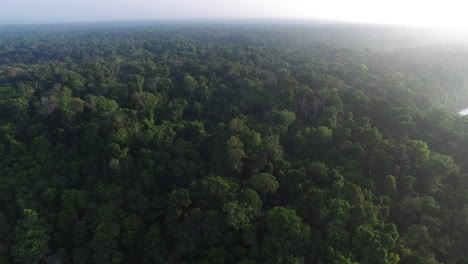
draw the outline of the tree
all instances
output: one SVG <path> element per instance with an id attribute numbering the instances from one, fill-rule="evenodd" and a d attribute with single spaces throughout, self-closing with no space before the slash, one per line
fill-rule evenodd
<path id="1" fill-rule="evenodd" d="M 174 98 L 174 99 L 170 101 L 168 106 L 167 109 L 169 117 L 174 121 L 177 121 L 181 119 L 184 113 L 184 112 L 188 105 L 188 103 L 185 99 L 181 98 Z"/>
<path id="2" fill-rule="evenodd" d="M 160 225 L 157 223 L 151 225 L 149 229 L 146 233 L 144 237 L 142 245 L 144 253 L 143 259 L 147 260 L 147 263 L 162 263 L 166 261 L 167 253 L 166 243 L 162 237 L 161 238 Z"/>
<path id="3" fill-rule="evenodd" d="M 141 112 L 145 114 L 145 116 L 149 118 L 151 120 L 153 120 L 154 113 L 155 109 L 160 102 L 161 101 L 159 97 L 158 96 L 151 93 L 143 92 L 139 93 L 134 93 L 132 96 L 135 103 L 136 108 Z"/>
<path id="4" fill-rule="evenodd" d="M 10 240 L 9 235 L 10 228 L 6 220 L 5 216 L 1 211 L 0 213 L 0 260 L 0 264 L 6 264 L 10 263 L 10 254 L 8 251 L 8 245 L 12 242 L 8 241 Z"/>
<path id="5" fill-rule="evenodd" d="M 397 264 L 401 258 L 398 255 L 390 252 L 389 251 L 393 249 L 396 243 L 397 236 L 391 236 L 396 234 L 394 233 L 383 233 L 373 229 L 372 227 L 366 225 L 362 225 L 357 227 L 354 234 L 352 243 L 355 248 L 356 246 L 355 252 L 359 252 L 357 256 L 357 260 L 359 260 L 359 263 L 368 263 Z"/>
<path id="6" fill-rule="evenodd" d="M 293 210 L 282 207 L 276 207 L 267 211 L 265 218 L 265 226 L 266 230 L 261 249 L 263 256 L 271 263 L 292 263 L 303 263 L 305 255 L 311 235 L 310 227 L 305 224 L 300 217 L 299 218 Z"/>
<path id="7" fill-rule="evenodd" d="M 391 175 L 387 175 L 384 180 L 383 184 L 384 190 L 383 188 L 383 193 L 392 199 L 395 199 L 398 193 L 397 188 L 397 182 L 395 177 Z"/>
<path id="8" fill-rule="evenodd" d="M 15 241 L 11 249 L 11 252 L 15 262 L 23 264 L 32 264 L 39 263 L 43 258 L 47 252 L 48 248 L 49 236 L 43 221 L 35 211 L 28 209 L 24 209 L 23 213 L 23 217 L 18 223 L 15 229 Z"/>
<path id="9" fill-rule="evenodd" d="M 190 97 L 193 97 L 195 89 L 197 85 L 197 82 L 192 76 L 188 75 L 184 77 L 183 81 L 184 89 L 189 93 Z"/>
<path id="10" fill-rule="evenodd" d="M 266 155 L 267 155 L 268 160 L 275 161 L 282 159 L 284 154 L 283 149 L 279 141 L 279 136 L 277 135 L 272 135 L 264 138 L 262 142 L 264 146 L 264 150 Z"/>
<path id="11" fill-rule="evenodd" d="M 116 223 L 103 223 L 98 225 L 95 231 L 94 236 L 89 246 L 92 252 L 92 260 L 94 264 L 103 264 L 108 263 L 117 264 L 123 262 L 123 258 L 122 254 L 119 250 L 120 226 Z"/>
<path id="12" fill-rule="evenodd" d="M 243 160 L 245 157 L 246 159 L 246 154 L 244 151 L 244 144 L 240 141 L 238 137 L 234 136 L 231 136 L 226 142 L 226 148 L 227 160 L 228 168 L 230 168 L 233 172 L 237 174 L 241 173 L 242 170 L 244 165 Z"/>
<path id="13" fill-rule="evenodd" d="M 129 77 L 129 85 L 132 92 L 142 92 L 143 89 L 143 85 L 145 81 L 145 79 L 143 76 L 136 74 L 131 74 L 127 77 Z"/>
<path id="14" fill-rule="evenodd" d="M 288 110 L 284 109 L 284 110 L 277 111 L 279 110 L 274 110 L 269 113 L 265 116 L 265 122 L 272 126 L 277 126 L 280 133 L 284 134 L 287 130 L 290 124 L 294 122 L 296 119 L 296 115 L 292 112 Z"/>
<path id="15" fill-rule="evenodd" d="M 266 173 L 261 173 L 252 176 L 249 181 L 249 184 L 253 189 L 262 194 L 265 195 L 269 193 L 275 193 L 279 186 L 279 184 L 274 176 L 270 174 Z"/>

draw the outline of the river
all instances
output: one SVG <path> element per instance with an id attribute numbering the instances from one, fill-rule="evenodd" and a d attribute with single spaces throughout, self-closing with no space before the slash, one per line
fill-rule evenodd
<path id="1" fill-rule="evenodd" d="M 458 112 L 461 116 L 465 116 L 468 115 L 468 108 L 466 108 Z"/>

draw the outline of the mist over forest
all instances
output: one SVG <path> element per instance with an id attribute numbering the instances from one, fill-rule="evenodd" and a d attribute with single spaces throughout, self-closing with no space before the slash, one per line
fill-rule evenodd
<path id="1" fill-rule="evenodd" d="M 117 264 L 121 263 L 226 264 L 466 264 L 468 257 L 468 117 L 457 113 L 468 106 L 468 39 L 464 32 L 418 27 L 289 20 L 177 20 L 15 25 L 0 25 L 0 264 Z"/>

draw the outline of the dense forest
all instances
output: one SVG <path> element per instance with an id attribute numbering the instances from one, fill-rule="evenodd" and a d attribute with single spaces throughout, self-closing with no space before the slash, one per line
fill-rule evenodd
<path id="1" fill-rule="evenodd" d="M 468 106 L 468 50 L 454 46 L 423 46 L 380 50 L 377 43 L 366 48 L 339 47 L 333 40 L 354 37 L 337 32 L 333 37 L 318 36 L 303 26 L 228 26 L 153 25 L 147 26 L 44 30 L 5 30 L 0 33 L 0 263 L 41 264 L 175 263 L 216 264 L 245 264 L 266 263 L 289 264 L 464 264 L 468 258 L 468 117 L 459 116 L 455 111 Z"/>

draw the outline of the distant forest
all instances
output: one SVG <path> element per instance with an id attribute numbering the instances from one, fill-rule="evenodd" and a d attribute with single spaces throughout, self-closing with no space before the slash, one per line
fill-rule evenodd
<path id="1" fill-rule="evenodd" d="M 466 264 L 468 259 L 468 119 L 455 113 L 468 105 L 468 47 L 438 43 L 430 35 L 389 28 L 337 25 L 161 25 L 54 27 L 0 27 L 0 264 L 148 264 L 152 263 L 187 264 Z"/>

